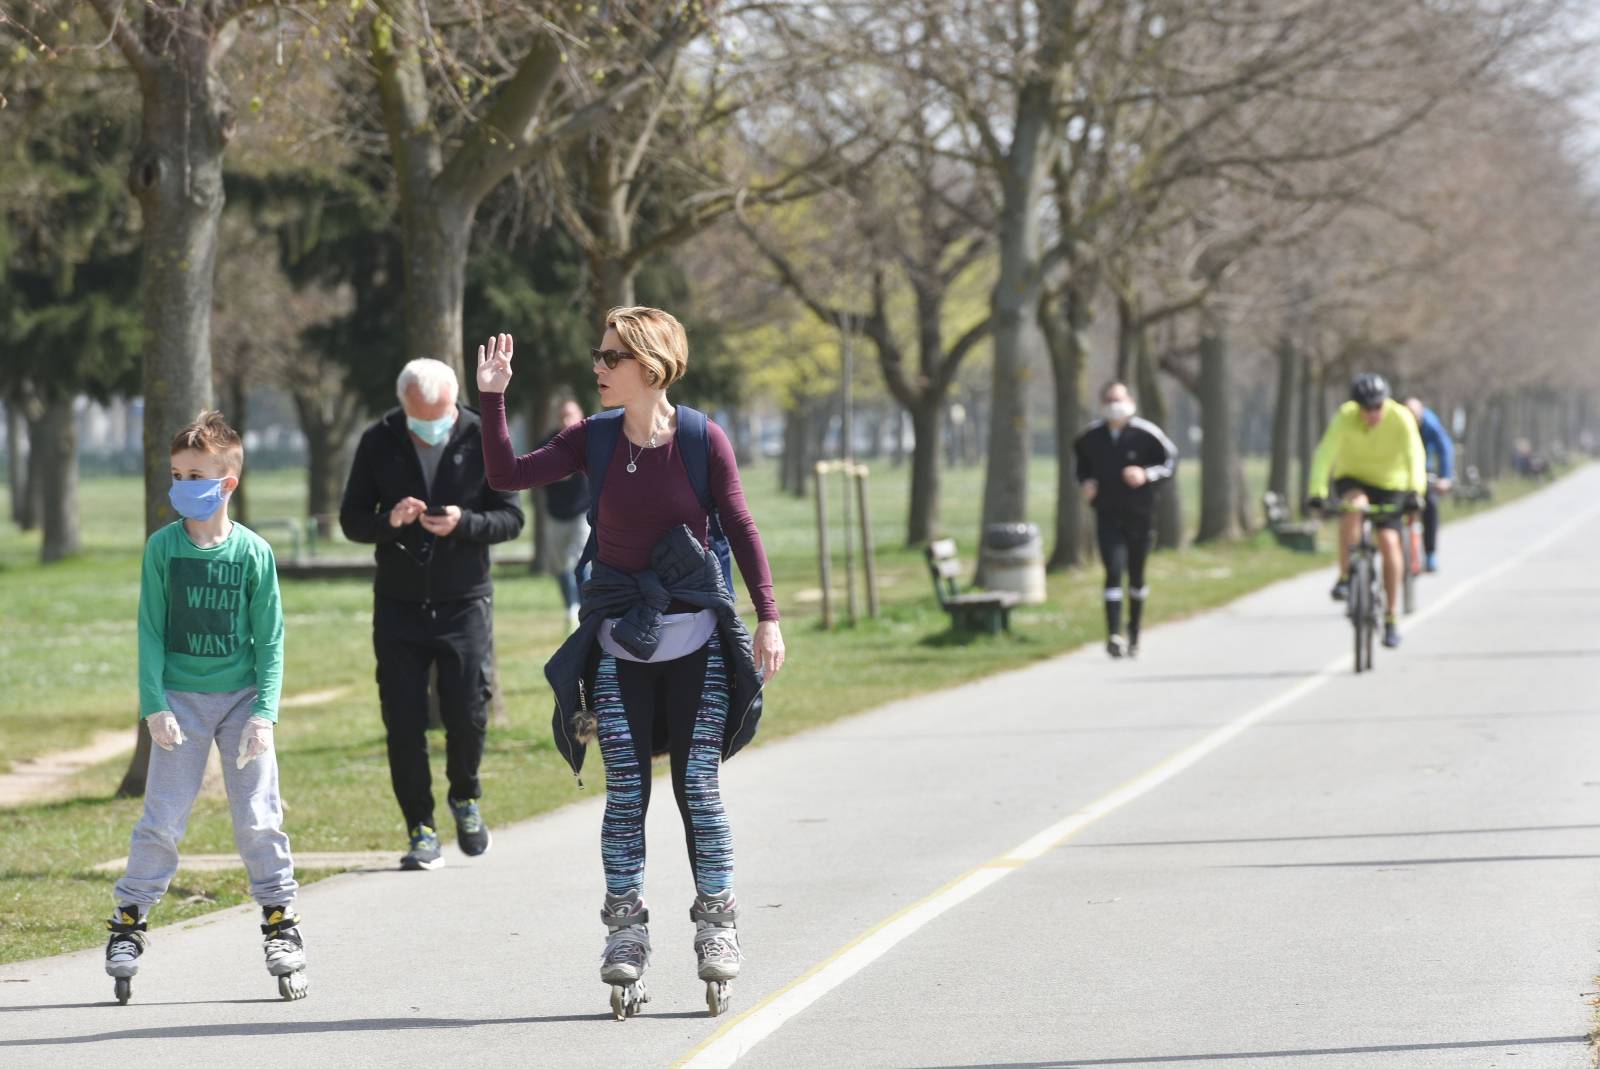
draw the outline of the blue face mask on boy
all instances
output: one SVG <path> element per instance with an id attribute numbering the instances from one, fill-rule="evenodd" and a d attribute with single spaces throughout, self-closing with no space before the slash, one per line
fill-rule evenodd
<path id="1" fill-rule="evenodd" d="M 224 504 L 226 497 L 223 487 L 223 479 L 174 480 L 169 491 L 169 499 L 175 511 L 187 519 L 204 520 L 210 517 Z"/>
<path id="2" fill-rule="evenodd" d="M 447 440 L 456 420 L 456 415 L 452 414 L 435 420 L 425 420 L 407 416 L 407 422 L 409 429 L 430 446 L 438 446 Z"/>

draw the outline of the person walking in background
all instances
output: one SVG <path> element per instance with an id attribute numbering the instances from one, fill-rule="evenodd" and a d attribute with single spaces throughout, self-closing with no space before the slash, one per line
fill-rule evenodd
<path id="1" fill-rule="evenodd" d="M 1154 542 L 1154 511 L 1159 485 L 1175 476 L 1178 451 L 1158 425 L 1136 417 L 1137 407 L 1126 384 L 1114 380 L 1101 391 L 1101 415 L 1074 442 L 1077 478 L 1085 498 L 1095 510 L 1097 539 L 1105 573 L 1103 599 L 1107 630 L 1106 652 L 1113 658 L 1138 655 L 1143 612 L 1148 594 L 1145 574 L 1147 559 Z M 1126 639 L 1122 633 L 1122 610 L 1124 602 L 1124 572 L 1127 578 L 1128 626 Z"/>
<path id="2" fill-rule="evenodd" d="M 435 824 L 427 738 L 430 668 L 436 669 L 438 705 L 446 736 L 448 797 L 461 851 L 471 857 L 487 851 L 492 838 L 479 810 L 479 768 L 484 751 L 492 683 L 492 586 L 488 545 L 516 539 L 525 521 L 514 494 L 492 490 L 486 481 L 479 418 L 473 409 L 459 405 L 456 373 L 441 361 L 420 358 L 405 365 L 396 382 L 400 403 L 365 431 L 357 448 L 341 504 L 340 525 L 350 541 L 377 544 L 373 634 L 380 702 L 393 787 L 409 832 L 409 849 L 400 861 L 402 869 L 427 870 L 443 865 Z"/>
<path id="3" fill-rule="evenodd" d="M 651 794 L 651 754 L 667 751 L 696 889 L 694 948 L 711 1015 L 722 1013 L 742 959 L 736 928 L 732 835 L 720 793 L 720 765 L 755 735 L 764 689 L 782 667 L 785 654 L 771 574 L 759 533 L 745 501 L 731 444 L 722 430 L 695 409 L 669 403 L 665 394 L 688 370 L 688 341 L 679 320 L 660 309 L 633 307 L 609 311 L 600 347 L 591 353 L 601 401 L 614 410 L 575 423 L 534 453 L 514 458 L 506 425 L 504 394 L 511 380 L 512 338 L 502 334 L 479 349 L 477 379 L 484 404 L 486 454 L 492 485 L 507 490 L 547 485 L 582 470 L 591 481 L 593 577 L 583 586 L 580 626 L 545 667 L 557 699 L 553 725 L 557 746 L 578 775 L 588 741 L 598 740 L 606 770 L 606 807 L 600 837 L 606 891 L 601 916 L 609 933 L 601 961 L 601 980 L 612 987 L 611 1008 L 618 1019 L 633 1015 L 648 998 L 642 981 L 651 953 L 644 899 L 645 817 Z M 735 557 L 760 619 L 753 640 L 735 612 L 729 553 Z"/>
<path id="4" fill-rule="evenodd" d="M 576 570 L 591 531 L 586 517 L 590 506 L 588 478 L 583 472 L 575 472 L 566 478 L 545 486 L 540 490 L 545 496 L 547 546 L 545 550 L 546 567 L 560 587 L 566 608 L 569 630 L 576 630 L 579 621 L 580 579 Z M 557 428 L 539 444 L 541 448 L 553 441 L 557 433 L 582 422 L 585 414 L 578 401 L 569 398 L 560 402 L 556 408 Z"/>
<path id="5" fill-rule="evenodd" d="M 1424 447 L 1428 476 L 1428 484 L 1422 512 L 1423 530 L 1424 566 L 1426 571 L 1432 573 L 1438 571 L 1437 548 L 1439 525 L 1439 496 L 1449 493 L 1453 485 L 1454 471 L 1454 445 L 1451 436 L 1435 412 L 1425 406 L 1419 398 L 1412 397 L 1405 401 L 1417 423 Z"/>
<path id="6" fill-rule="evenodd" d="M 178 847 L 202 784 L 213 740 L 219 748 L 236 843 L 262 916 L 266 965 L 286 1000 L 306 995 L 305 952 L 294 903 L 298 885 L 283 820 L 273 736 L 278 715 L 284 659 L 284 625 L 274 555 L 268 542 L 228 517 L 226 504 L 240 483 L 244 454 L 241 438 L 216 411 L 206 411 L 178 433 L 171 443 L 171 504 L 182 518 L 154 532 L 146 543 L 142 564 L 138 617 L 138 686 L 141 717 L 152 740 L 143 812 L 131 836 L 126 873 L 116 882 L 105 964 L 119 1002 L 127 1002 L 145 948 L 148 912 L 164 897 L 179 866 Z"/>

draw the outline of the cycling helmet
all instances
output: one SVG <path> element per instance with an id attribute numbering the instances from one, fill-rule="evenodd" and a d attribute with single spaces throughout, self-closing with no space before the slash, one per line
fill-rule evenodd
<path id="1" fill-rule="evenodd" d="M 1374 373 L 1363 373 L 1356 376 L 1352 381 L 1350 389 L 1350 397 L 1362 408 L 1373 409 L 1381 406 L 1390 396 L 1390 387 L 1381 375 Z"/>

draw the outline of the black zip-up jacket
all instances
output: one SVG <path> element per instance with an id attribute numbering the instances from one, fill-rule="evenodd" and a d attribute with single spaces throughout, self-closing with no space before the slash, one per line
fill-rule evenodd
<path id="1" fill-rule="evenodd" d="M 516 539 L 526 521 L 515 494 L 490 489 L 485 476 L 480 421 L 476 410 L 458 404 L 458 418 L 440 458 L 430 493 L 401 408 L 392 409 L 364 432 L 357 447 L 341 504 L 340 523 L 345 536 L 353 542 L 376 543 L 377 574 L 374 591 L 381 596 L 408 602 L 448 601 L 482 596 L 492 593 L 488 545 Z M 387 518 L 394 505 L 409 495 L 432 505 L 456 505 L 463 511 L 458 525 L 450 535 L 439 539 L 416 522 L 394 528 Z"/>
<path id="2" fill-rule="evenodd" d="M 1075 440 L 1076 476 L 1079 484 L 1093 478 L 1098 484 L 1092 506 L 1103 515 L 1118 517 L 1149 517 L 1153 515 L 1159 484 L 1175 476 L 1177 451 L 1170 439 L 1153 423 L 1134 416 L 1114 439 L 1104 421 L 1096 420 Z M 1147 482 L 1139 488 L 1128 487 L 1121 472 L 1129 465 L 1145 469 Z"/>
<path id="3" fill-rule="evenodd" d="M 756 665 L 751 634 L 738 615 L 732 595 L 725 589 L 716 555 L 704 548 L 685 525 L 679 525 L 653 549 L 650 570 L 630 574 L 595 561 L 591 578 L 584 584 L 579 626 L 548 661 L 544 672 L 556 696 L 552 722 L 555 745 L 578 776 L 587 750 L 574 722 L 576 714 L 592 715 L 593 678 L 598 661 L 598 631 L 606 619 L 620 619 L 612 634 L 623 646 L 644 656 L 654 646 L 661 615 L 672 601 L 716 612 L 723 653 L 729 668 L 731 692 L 722 750 L 723 759 L 729 759 L 755 736 L 763 708 L 763 682 Z M 652 753 L 666 752 L 669 739 L 652 739 Z"/>

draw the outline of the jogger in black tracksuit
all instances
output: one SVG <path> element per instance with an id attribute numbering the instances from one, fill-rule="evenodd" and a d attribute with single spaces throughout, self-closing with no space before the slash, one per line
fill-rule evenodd
<path id="1" fill-rule="evenodd" d="M 462 852 L 477 855 L 489 847 L 489 833 L 478 811 L 478 771 L 484 749 L 492 679 L 492 591 L 488 545 L 516 539 L 525 521 L 514 494 L 491 490 L 485 479 L 479 415 L 457 404 L 455 375 L 443 362 L 424 360 L 405 365 L 398 388 L 403 403 L 366 430 L 356 451 L 341 507 L 341 527 L 351 541 L 377 544 L 373 632 L 379 690 L 393 788 L 409 830 L 411 847 L 400 863 L 407 869 L 432 869 L 442 863 L 436 832 L 427 739 L 429 670 L 436 669 L 440 715 L 445 729 L 450 804 Z"/>
<path id="2" fill-rule="evenodd" d="M 1104 602 L 1107 625 L 1107 652 L 1113 657 L 1137 655 L 1142 613 L 1148 589 L 1145 583 L 1145 564 L 1154 539 L 1153 522 L 1158 484 L 1173 477 L 1177 460 L 1176 448 L 1157 425 L 1135 417 L 1136 408 L 1126 385 L 1115 381 L 1102 390 L 1102 419 L 1093 422 L 1074 442 L 1077 479 L 1095 510 L 1099 549 L 1105 569 Z M 1124 569 L 1127 573 L 1129 606 L 1128 633 L 1124 640 L 1121 627 Z"/>

